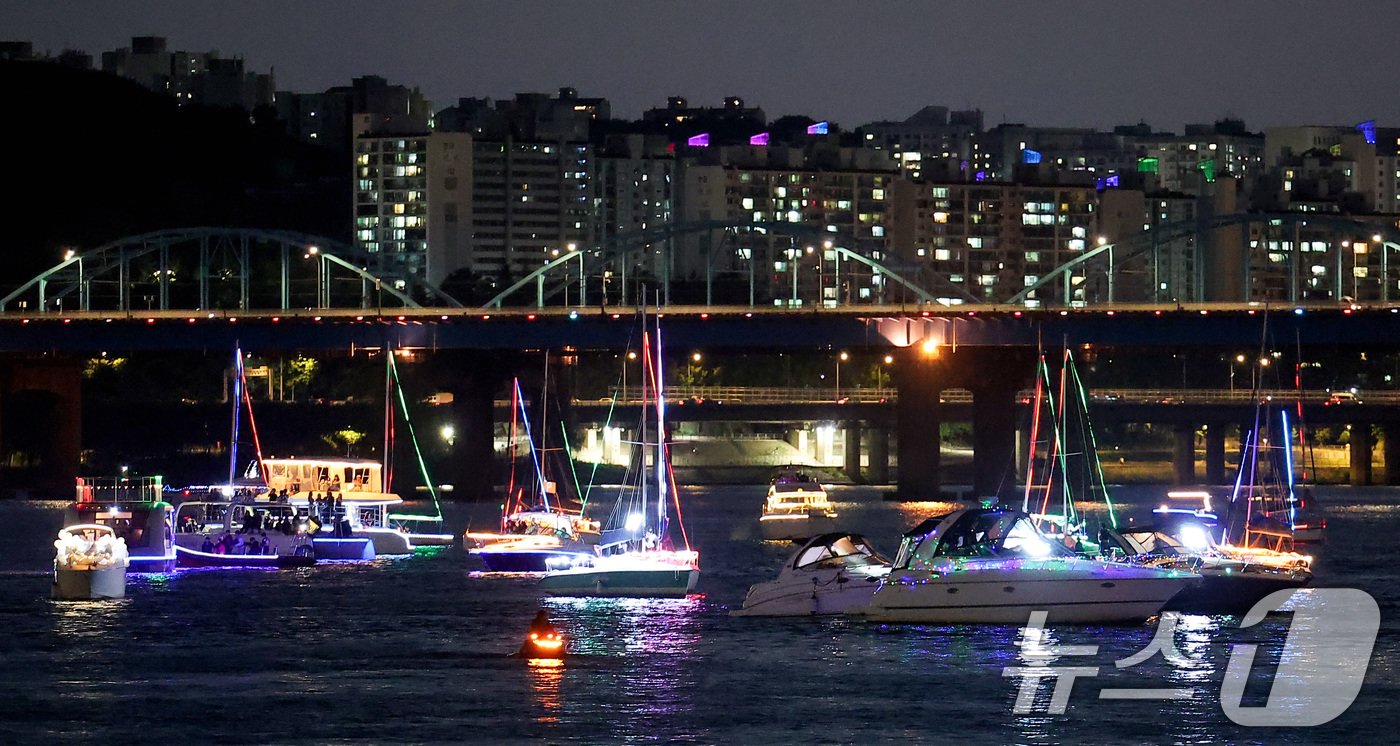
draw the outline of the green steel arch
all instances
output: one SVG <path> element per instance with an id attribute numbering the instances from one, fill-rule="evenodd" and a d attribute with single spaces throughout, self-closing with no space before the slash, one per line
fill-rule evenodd
<path id="1" fill-rule="evenodd" d="M 774 221 L 711 220 L 667 225 L 645 231 L 615 236 L 596 246 L 572 251 L 553 258 L 504 289 L 484 304 L 482 308 L 500 308 L 507 298 L 533 284 L 535 288 L 535 304 L 542 307 L 548 294 L 544 282 L 548 276 L 573 277 L 577 285 L 577 305 L 587 305 L 589 277 L 609 269 L 622 271 L 624 288 L 626 267 L 655 244 L 686 236 L 719 231 L 732 235 L 745 231 L 791 238 L 803 238 L 821 242 L 823 250 L 834 251 L 833 276 L 839 288 L 841 261 L 863 266 L 873 273 L 887 278 L 914 295 L 920 303 L 951 305 L 945 298 L 956 297 L 967 303 L 978 303 L 978 299 L 959 285 L 940 275 L 934 275 L 933 280 L 946 294 L 941 297 L 932 290 L 907 277 L 888 263 L 876 260 L 852 248 L 859 242 L 848 233 L 829 231 L 811 224 Z M 670 298 L 670 261 L 662 261 L 659 279 L 664 298 Z M 707 306 L 710 302 L 713 279 L 713 253 L 707 253 L 705 284 Z M 752 278 L 750 284 L 750 306 L 753 300 Z"/>
<path id="2" fill-rule="evenodd" d="M 1249 227 L 1260 223 L 1272 228 L 1289 228 L 1293 231 L 1287 264 L 1289 273 L 1289 297 L 1269 300 L 1300 302 L 1301 261 L 1298 230 L 1310 226 L 1323 226 L 1337 233 L 1360 236 L 1364 243 L 1379 243 L 1379 299 L 1388 303 L 1396 293 L 1392 285 L 1400 280 L 1400 267 L 1393 267 L 1388 255 L 1392 249 L 1400 249 L 1400 231 L 1394 223 L 1380 223 L 1342 215 L 1288 212 L 1284 213 L 1237 213 L 1163 224 L 1120 241 L 1099 245 L 1054 268 L 1006 300 L 1007 304 L 1026 304 L 1035 291 L 1062 283 L 1065 288 L 1062 300 L 1067 299 L 1074 272 L 1099 262 L 1105 262 L 1106 303 L 1179 301 L 1204 303 L 1204 274 L 1208 269 L 1200 256 L 1185 257 L 1171 252 L 1186 240 L 1204 239 L 1215 231 L 1236 227 L 1242 231 L 1241 284 L 1236 289 L 1237 297 L 1212 299 L 1239 302 L 1251 302 L 1252 282 L 1256 275 L 1251 257 L 1269 250 L 1249 248 Z M 1153 292 L 1147 297 L 1125 297 L 1114 291 L 1126 270 L 1130 272 L 1133 262 L 1150 261 Z M 1343 251 L 1334 251 L 1331 296 L 1339 303 L 1344 296 Z M 1160 274 L 1169 276 L 1168 290 L 1162 290 Z M 1189 292 L 1186 298 L 1176 291 L 1183 287 Z"/>
<path id="3" fill-rule="evenodd" d="M 420 307 L 419 297 L 458 307 L 462 304 L 383 255 L 369 253 L 331 239 L 290 231 L 237 228 L 198 227 L 164 230 L 126 237 L 83 252 L 72 251 L 60 262 L 0 299 L 0 313 L 17 310 L 44 312 L 68 310 L 130 312 L 144 307 L 153 310 L 289 310 L 295 308 L 374 308 L 382 305 Z"/>

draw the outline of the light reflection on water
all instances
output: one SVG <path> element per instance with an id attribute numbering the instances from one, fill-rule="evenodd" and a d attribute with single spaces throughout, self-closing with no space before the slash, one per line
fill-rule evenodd
<path id="1" fill-rule="evenodd" d="M 1217 692 L 1232 643 L 1261 643 L 1246 704 L 1261 704 L 1280 653 L 1286 615 L 1241 630 L 1233 617 L 1183 616 L 1174 639 L 1191 664 L 1179 666 L 1159 656 L 1127 669 L 1113 666 L 1153 641 L 1153 625 L 1051 628 L 1046 638 L 1060 645 L 1098 645 L 1099 676 L 1078 682 L 1065 715 L 1012 714 L 1017 682 L 1002 677 L 1002 667 L 1019 665 L 1018 627 L 874 625 L 851 619 L 738 619 L 727 617 L 750 583 L 770 579 L 793 546 L 759 541 L 754 530 L 763 488 L 688 489 L 686 514 L 702 563 L 701 597 L 674 600 L 546 598 L 531 576 L 469 576 L 477 566 L 457 548 L 410 558 L 279 571 L 202 571 L 130 578 L 126 600 L 92 605 L 49 602 L 47 565 L 59 504 L 0 503 L 0 525 L 31 527 L 37 549 L 13 545 L 0 559 L 0 740 L 187 740 L 216 732 L 240 742 L 690 742 L 701 743 L 932 742 L 953 738 L 968 744 L 1094 742 L 1164 743 L 1374 741 L 1391 717 L 1400 651 L 1400 584 L 1393 573 L 1400 554 L 1391 540 L 1400 490 L 1317 490 L 1328 509 L 1330 543 L 1319 551 L 1319 585 L 1358 584 L 1378 597 L 1383 623 L 1368 681 L 1357 704 L 1334 723 L 1314 730 L 1255 732 L 1227 722 Z M 884 503 L 873 490 L 835 489 L 844 525 L 891 551 L 902 531 L 950 505 Z M 569 640 L 569 657 L 558 666 L 541 666 L 512 656 L 537 609 L 545 608 Z M 1100 701 L 1101 688 L 1189 687 L 1191 699 L 1171 702 Z M 1165 488 L 1115 491 L 1126 513 L 1146 514 Z M 448 505 L 450 528 L 462 526 L 471 507 Z"/>

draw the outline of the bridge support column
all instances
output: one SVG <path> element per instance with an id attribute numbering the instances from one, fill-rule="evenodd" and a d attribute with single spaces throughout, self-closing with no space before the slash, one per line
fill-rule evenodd
<path id="1" fill-rule="evenodd" d="M 1195 483 L 1195 445 L 1194 426 L 1187 424 L 1176 424 L 1173 429 L 1173 480 L 1175 485 L 1185 485 Z"/>
<path id="2" fill-rule="evenodd" d="M 1018 482 L 1023 483 L 1027 477 L 1027 467 L 1029 462 L 1032 434 L 1029 424 L 1022 422 L 1017 425 L 1014 460 L 1015 472 Z"/>
<path id="3" fill-rule="evenodd" d="M 1215 485 L 1226 483 L 1225 466 L 1225 425 L 1220 423 L 1212 423 L 1207 425 L 1205 433 L 1205 483 Z"/>
<path id="4" fill-rule="evenodd" d="M 1005 377 L 974 388 L 973 425 L 973 496 L 977 498 L 995 496 L 1009 501 L 1016 491 L 1015 442 L 1016 427 L 1015 398 L 1019 387 L 1019 376 L 1011 380 Z"/>
<path id="5" fill-rule="evenodd" d="M 874 484 L 889 484 L 889 435 L 886 427 L 873 427 L 869 433 L 868 462 L 868 482 Z"/>
<path id="6" fill-rule="evenodd" d="M 1372 470 L 1371 465 L 1373 442 L 1371 427 L 1368 423 L 1353 423 L 1350 428 L 1349 446 L 1350 476 L 1350 485 L 1355 486 L 1366 486 L 1372 483 Z"/>
<path id="7" fill-rule="evenodd" d="M 78 472 L 82 438 L 81 362 L 75 360 L 45 357 L 33 359 L 17 359 L 0 366 L 0 487 L 34 489 L 36 496 L 69 498 Z M 16 454 L 24 465 L 14 469 L 3 466 Z"/>
<path id="8" fill-rule="evenodd" d="M 1383 426 L 1383 480 L 1386 485 L 1395 485 L 1400 484 L 1400 423 L 1389 423 Z"/>
<path id="9" fill-rule="evenodd" d="M 481 354 L 452 351 L 440 351 L 431 358 L 438 389 L 452 393 L 453 399 L 448 412 L 455 434 L 449 457 L 441 460 L 439 480 L 453 484 L 452 498 L 468 500 L 486 500 L 495 498 L 494 489 L 498 472 L 494 447 L 495 425 L 494 401 L 505 379 L 505 370 L 500 361 Z M 421 424 L 419 430 L 420 445 L 426 446 L 435 435 L 423 432 Z M 401 466 L 397 473 L 405 473 Z"/>
<path id="10" fill-rule="evenodd" d="M 856 419 L 845 422 L 844 455 L 844 471 L 854 484 L 863 484 L 864 480 L 861 469 L 861 447 L 862 423 Z"/>
<path id="11" fill-rule="evenodd" d="M 894 368 L 893 377 L 898 393 L 896 408 L 897 496 L 904 500 L 937 500 L 941 493 L 940 473 L 941 459 L 941 416 L 939 398 L 941 387 L 938 383 L 933 362 L 920 358 L 916 352 L 904 357 Z"/>

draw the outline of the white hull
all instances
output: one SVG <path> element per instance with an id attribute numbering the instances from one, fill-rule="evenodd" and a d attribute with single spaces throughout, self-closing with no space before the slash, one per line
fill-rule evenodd
<path id="1" fill-rule="evenodd" d="M 797 540 L 835 531 L 835 516 L 823 511 L 815 511 L 810 513 L 763 514 L 759 521 L 761 537 L 766 540 Z"/>
<path id="2" fill-rule="evenodd" d="M 879 583 L 879 579 L 851 575 L 843 571 L 830 570 L 806 573 L 796 577 L 788 576 L 778 580 L 757 584 L 751 587 L 741 609 L 732 611 L 730 616 L 804 616 L 844 614 L 869 604 Z"/>
<path id="3" fill-rule="evenodd" d="M 82 570 L 55 568 L 52 595 L 53 600 L 96 600 L 125 598 L 125 568 L 110 567 L 101 569 Z"/>
<path id="4" fill-rule="evenodd" d="M 540 581 L 541 589 L 553 596 L 607 597 L 684 597 L 693 591 L 698 581 L 699 571 L 692 552 L 644 552 L 595 558 L 590 565 L 549 572 Z"/>
<path id="5" fill-rule="evenodd" d="M 896 571 L 878 587 L 869 605 L 852 611 L 874 621 L 941 624 L 976 623 L 1024 625 L 1033 611 L 1047 611 L 1050 623 L 1106 623 L 1139 622 L 1157 613 L 1178 592 L 1201 579 L 1194 574 L 1069 559 L 1006 562 L 1001 560 L 971 561 L 947 572 Z"/>

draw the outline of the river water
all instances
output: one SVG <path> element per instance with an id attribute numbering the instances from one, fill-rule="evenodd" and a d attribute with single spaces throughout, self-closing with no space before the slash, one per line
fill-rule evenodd
<path id="1" fill-rule="evenodd" d="M 761 488 L 687 488 L 684 517 L 702 560 L 701 596 L 683 600 L 549 600 L 525 577 L 481 577 L 473 560 L 454 547 L 408 558 L 280 571 L 183 571 L 167 576 L 132 577 L 125 600 L 99 603 L 52 603 L 47 572 L 63 505 L 49 502 L 0 502 L 0 733 L 0 743 L 588 743 L 1062 743 L 1362 743 L 1391 741 L 1387 726 L 1400 693 L 1399 490 L 1382 488 L 1316 490 L 1329 519 L 1329 543 L 1318 552 L 1317 586 L 1355 587 L 1371 593 L 1381 607 L 1382 627 L 1359 698 L 1341 717 L 1315 728 L 1248 728 L 1232 724 L 1221 710 L 1219 690 L 1232 643 L 1262 643 L 1245 704 L 1263 704 L 1290 618 L 1281 614 L 1242 630 L 1234 617 L 1187 617 L 1177 638 L 1191 665 L 1178 668 L 1161 657 L 1121 670 L 1112 663 L 1143 649 L 1153 637 L 1153 626 L 1058 628 L 1051 633 L 1061 645 L 1098 644 L 1098 655 L 1059 664 L 1098 666 L 1099 676 L 1077 680 L 1065 714 L 1045 714 L 1046 692 L 1030 715 L 1013 713 L 1018 683 L 1001 669 L 1019 664 L 1016 627 L 880 626 L 849 619 L 730 619 L 749 584 L 773 577 L 789 549 L 755 538 Z M 883 502 L 875 490 L 839 487 L 832 492 L 845 523 L 892 554 L 899 534 L 937 506 Z M 560 668 L 538 667 L 511 656 L 536 610 L 544 605 L 570 640 L 570 656 Z M 1099 700 L 1101 688 L 1190 687 L 1185 701 Z M 448 505 L 447 517 L 455 530 L 494 522 L 486 505 Z M 1140 487 L 1118 491 L 1129 513 L 1145 514 L 1163 490 Z"/>

